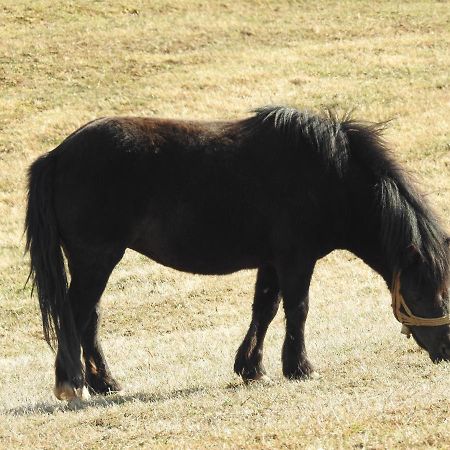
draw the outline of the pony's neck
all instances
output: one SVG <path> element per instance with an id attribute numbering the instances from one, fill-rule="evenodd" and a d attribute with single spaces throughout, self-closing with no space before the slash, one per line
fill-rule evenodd
<path id="1" fill-rule="evenodd" d="M 362 241 L 349 246 L 345 248 L 354 254 L 363 261 L 383 278 L 389 288 L 391 286 L 395 269 L 389 265 L 387 258 L 383 251 L 382 247 L 377 236 L 373 236 L 373 240 Z"/>
<path id="2" fill-rule="evenodd" d="M 369 267 L 380 275 L 386 283 L 389 288 L 392 284 L 393 276 L 395 268 L 389 266 L 384 255 L 381 254 L 381 247 L 375 248 L 367 248 L 369 247 L 363 248 L 361 247 L 356 250 L 352 252 L 365 262 Z"/>
<path id="3" fill-rule="evenodd" d="M 368 195 L 365 199 L 356 205 L 352 205 L 351 209 L 344 233 L 345 238 L 342 247 L 354 254 L 363 261 L 383 278 L 388 286 L 392 286 L 393 274 L 396 269 L 392 264 L 390 256 L 383 241 L 381 229 L 382 225 L 381 212 L 372 207 L 373 203 Z"/>

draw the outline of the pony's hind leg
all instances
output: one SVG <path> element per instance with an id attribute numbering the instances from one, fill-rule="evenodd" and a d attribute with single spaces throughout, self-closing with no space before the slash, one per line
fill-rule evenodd
<path id="1" fill-rule="evenodd" d="M 102 394 L 104 395 L 120 391 L 122 386 L 112 377 L 103 353 L 98 336 L 99 316 L 99 305 L 97 304 L 92 312 L 90 320 L 81 339 L 81 343 L 83 350 L 83 356 L 85 363 L 85 375 L 86 383 L 90 392 L 94 394 Z"/>
<path id="2" fill-rule="evenodd" d="M 54 392 L 57 398 L 64 400 L 70 400 L 74 398 L 83 398 L 87 396 L 86 380 L 92 382 L 93 378 L 106 377 L 109 373 L 100 348 L 97 337 L 97 316 L 96 307 L 105 288 L 109 277 L 114 267 L 123 255 L 122 251 L 102 255 L 93 255 L 91 251 L 89 261 L 81 261 L 70 256 L 68 258 L 71 280 L 68 292 L 68 302 L 66 303 L 67 315 L 74 323 L 74 331 L 71 336 L 69 345 L 59 345 L 55 365 L 55 387 Z M 84 356 L 95 363 L 86 365 L 86 374 L 81 363 L 81 346 L 83 346 Z"/>
<path id="3" fill-rule="evenodd" d="M 267 379 L 262 360 L 263 356 L 263 343 L 269 325 L 275 316 L 278 309 L 280 299 L 279 294 L 278 278 L 275 269 L 269 265 L 258 270 L 253 306 L 251 325 L 242 343 L 237 352 L 234 367 L 234 371 L 243 378 L 245 382 L 254 380 Z"/>
<path id="4" fill-rule="evenodd" d="M 80 359 L 80 342 L 78 333 L 74 331 L 75 327 L 70 300 L 65 302 L 61 316 L 60 323 L 60 328 L 65 333 L 61 333 L 58 340 L 58 347 L 55 364 L 55 381 L 54 394 L 60 400 L 65 400 L 69 401 L 75 398 L 86 398 L 88 395 L 85 389 L 83 371 Z M 70 299 L 72 295 L 70 287 L 67 296 Z"/>

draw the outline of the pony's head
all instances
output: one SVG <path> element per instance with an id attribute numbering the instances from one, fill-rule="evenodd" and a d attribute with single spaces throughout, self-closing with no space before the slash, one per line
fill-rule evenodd
<path id="1" fill-rule="evenodd" d="M 450 318 L 449 314 L 450 306 L 449 302 L 450 280 L 448 266 L 442 271 L 433 271 L 421 253 L 414 245 L 408 248 L 407 263 L 402 270 L 395 273 L 392 285 L 392 294 L 394 315 L 403 325 L 403 332 L 408 335 L 412 335 L 418 345 L 426 350 L 433 361 L 438 362 L 443 360 L 450 361 Z M 449 239 L 446 238 L 444 244 L 448 262 L 449 252 Z"/>

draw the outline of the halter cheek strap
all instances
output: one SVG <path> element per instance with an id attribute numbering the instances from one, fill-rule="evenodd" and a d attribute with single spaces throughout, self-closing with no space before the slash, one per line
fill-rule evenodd
<path id="1" fill-rule="evenodd" d="M 401 332 L 409 338 L 411 334 L 409 327 L 412 326 L 438 326 L 450 324 L 450 318 L 449 314 L 436 318 L 426 318 L 415 316 L 407 305 L 400 291 L 400 276 L 401 272 L 399 271 L 394 276 L 392 288 L 392 307 L 395 318 L 403 325 Z"/>

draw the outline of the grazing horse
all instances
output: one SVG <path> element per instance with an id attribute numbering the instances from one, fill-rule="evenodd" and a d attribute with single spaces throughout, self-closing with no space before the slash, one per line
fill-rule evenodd
<path id="1" fill-rule="evenodd" d="M 251 324 L 235 358 L 234 370 L 246 381 L 264 379 L 263 344 L 267 328 L 277 312 L 281 297 L 286 319 L 286 333 L 282 351 L 283 374 L 290 379 L 308 378 L 313 371 L 305 350 L 304 330 L 308 309 L 308 290 L 316 261 L 336 249 L 345 249 L 355 254 L 383 277 L 392 293 L 394 314 L 435 362 L 450 359 L 450 331 L 448 314 L 449 238 L 432 211 L 388 151 L 381 137 L 382 126 L 357 122 L 348 117 L 340 120 L 331 114 L 318 115 L 283 107 L 264 107 L 240 121 L 204 122 L 122 117 L 94 120 L 68 136 L 58 147 L 34 161 L 29 171 L 29 190 L 26 220 L 27 246 L 31 259 L 31 276 L 38 295 L 46 341 L 57 350 L 55 396 L 69 400 L 89 392 L 103 394 L 121 389 L 109 371 L 98 339 L 99 301 L 112 271 L 128 247 L 170 268 L 200 274 L 227 274 L 243 269 L 257 269 Z M 70 284 L 66 275 L 63 254 L 67 260 Z"/>

